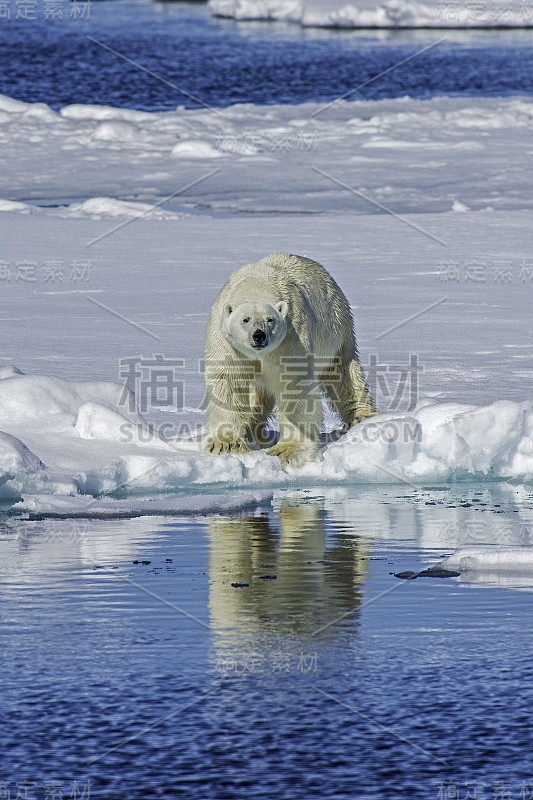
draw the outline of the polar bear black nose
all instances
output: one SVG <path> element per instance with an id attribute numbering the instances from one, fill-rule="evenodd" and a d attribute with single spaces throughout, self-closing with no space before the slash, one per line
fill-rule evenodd
<path id="1" fill-rule="evenodd" d="M 266 340 L 267 336 L 266 336 L 265 332 L 260 329 L 257 329 L 253 332 L 252 337 L 254 343 L 259 344 L 263 344 Z"/>

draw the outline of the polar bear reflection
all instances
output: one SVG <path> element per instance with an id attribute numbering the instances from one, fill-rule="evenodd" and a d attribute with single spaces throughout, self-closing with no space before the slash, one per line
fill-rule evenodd
<path id="1" fill-rule="evenodd" d="M 317 649 L 321 642 L 330 642 L 337 636 L 339 625 L 353 629 L 361 596 L 361 586 L 366 574 L 366 562 L 369 545 L 367 541 L 355 535 L 351 527 L 329 521 L 326 539 L 326 514 L 322 501 L 302 503 L 285 500 L 275 514 L 225 519 L 216 518 L 209 521 L 210 554 L 209 559 L 210 588 L 209 603 L 211 626 L 215 632 L 214 647 L 218 666 L 235 664 L 235 669 L 244 668 L 242 659 L 254 654 L 264 660 L 281 653 L 297 655 L 301 650 Z M 343 622 L 326 628 L 315 636 L 317 629 L 348 613 Z M 240 588 L 231 585 L 240 583 L 249 584 Z"/>

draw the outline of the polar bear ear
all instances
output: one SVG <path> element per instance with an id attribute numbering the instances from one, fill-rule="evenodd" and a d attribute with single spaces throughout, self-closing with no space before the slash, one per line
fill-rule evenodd
<path id="1" fill-rule="evenodd" d="M 288 305 L 285 301 L 281 301 L 276 305 L 276 309 L 279 314 L 284 318 L 285 318 L 288 312 Z"/>
<path id="2" fill-rule="evenodd" d="M 223 311 L 224 317 L 229 317 L 231 314 L 233 309 L 230 303 L 225 303 Z"/>

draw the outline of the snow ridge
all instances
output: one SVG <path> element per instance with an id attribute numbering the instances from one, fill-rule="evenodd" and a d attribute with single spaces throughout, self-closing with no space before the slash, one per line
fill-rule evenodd
<path id="1" fill-rule="evenodd" d="M 108 495 L 118 491 L 131 497 L 167 493 L 203 494 L 211 486 L 219 492 L 292 485 L 332 485 L 360 483 L 381 484 L 402 483 L 414 486 L 422 482 L 475 478 L 481 480 L 509 479 L 533 481 L 533 402 L 498 401 L 486 407 L 424 401 L 410 414 L 386 413 L 361 423 L 337 441 L 325 445 L 321 458 L 299 469 L 283 470 L 278 459 L 256 450 L 241 458 L 227 455 L 215 457 L 200 451 L 197 441 L 162 438 L 146 424 L 137 412 L 130 412 L 124 386 L 111 382 L 70 381 L 44 376 L 26 376 L 7 370 L 0 384 L 0 499 L 17 501 L 25 494 L 41 496 L 40 502 L 34 499 L 16 507 L 34 512 L 54 495 L 74 497 L 73 512 L 80 509 L 79 495 Z M 95 504 L 94 514 L 111 514 L 109 507 Z M 175 511 L 182 507 L 174 498 L 168 508 Z M 83 513 L 90 513 L 92 507 L 83 501 Z M 159 502 L 152 510 L 164 508 Z"/>

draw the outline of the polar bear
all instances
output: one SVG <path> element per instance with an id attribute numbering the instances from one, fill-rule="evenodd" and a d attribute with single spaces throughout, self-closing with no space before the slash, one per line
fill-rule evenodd
<path id="1" fill-rule="evenodd" d="M 376 413 L 358 357 L 350 307 L 344 294 L 334 280 L 320 264 L 300 256 L 280 252 L 239 268 L 230 277 L 215 300 L 209 316 L 205 340 L 205 372 L 208 430 L 202 446 L 213 454 L 247 452 L 250 444 L 263 445 L 267 442 L 267 419 L 276 410 L 279 416 L 279 441 L 267 451 L 269 455 L 278 456 L 283 464 L 297 467 L 315 458 L 320 451 L 320 432 L 323 421 L 322 392 L 340 417 L 345 430 L 363 419 Z"/>

